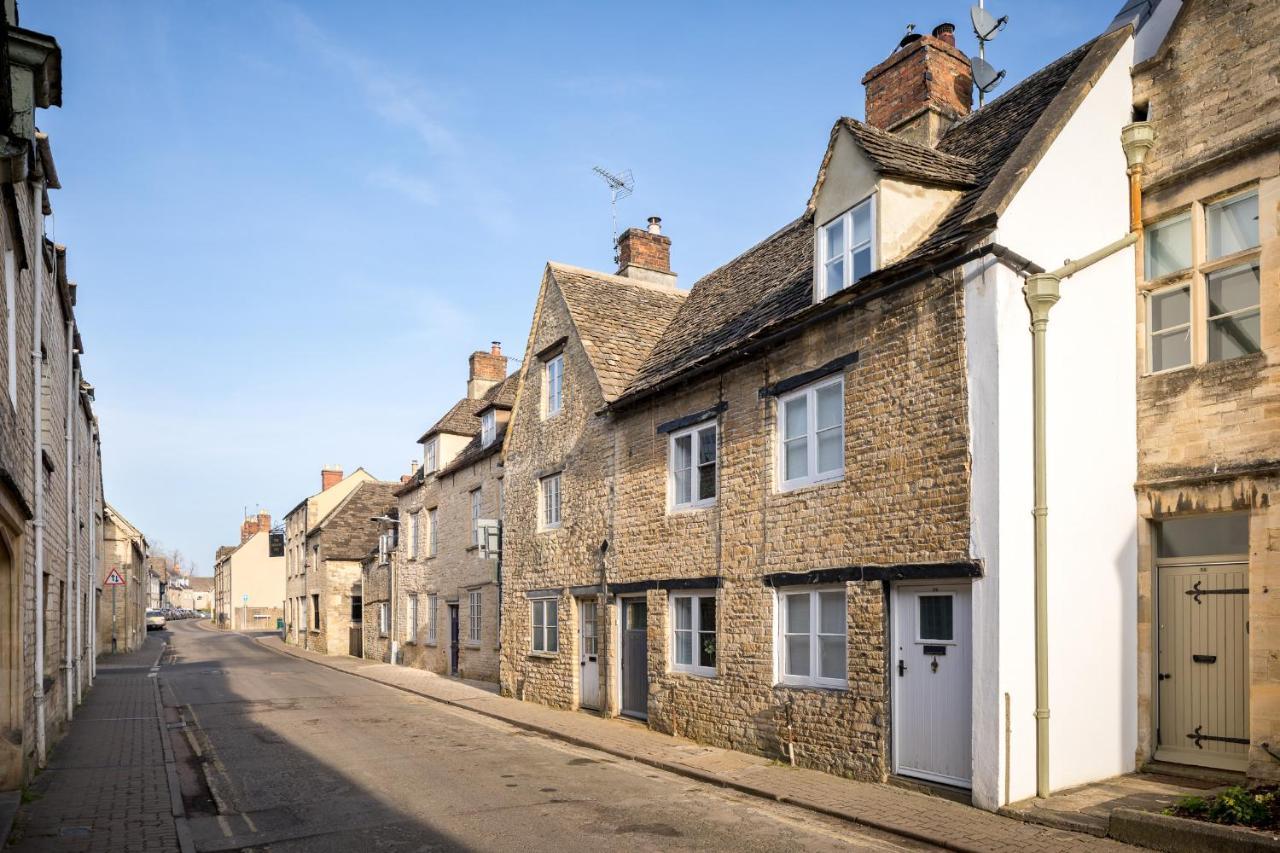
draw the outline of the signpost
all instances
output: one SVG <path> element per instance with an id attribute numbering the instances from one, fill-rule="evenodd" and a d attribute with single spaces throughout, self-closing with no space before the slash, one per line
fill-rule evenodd
<path id="1" fill-rule="evenodd" d="M 242 608 L 243 612 L 242 619 L 242 624 L 241 628 L 245 630 L 249 630 L 248 610 L 249 594 L 242 594 Z"/>
<path id="2" fill-rule="evenodd" d="M 111 650 L 114 655 L 117 651 L 117 598 L 116 591 L 117 587 L 126 586 L 126 582 L 117 569 L 112 569 L 105 580 L 104 584 L 111 587 L 112 595 L 112 627 Z"/>

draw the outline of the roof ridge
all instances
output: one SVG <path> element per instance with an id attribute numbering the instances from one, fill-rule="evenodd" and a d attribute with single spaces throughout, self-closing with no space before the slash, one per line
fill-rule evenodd
<path id="1" fill-rule="evenodd" d="M 682 298 L 688 295 L 688 291 L 631 278 L 556 261 L 548 261 L 546 265 L 553 270 L 559 269 L 569 272 L 590 277 L 597 278 L 621 285 L 637 287 L 664 295 L 670 295 Z"/>

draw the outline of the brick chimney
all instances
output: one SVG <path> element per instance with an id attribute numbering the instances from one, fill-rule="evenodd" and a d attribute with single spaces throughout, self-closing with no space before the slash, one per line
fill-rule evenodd
<path id="1" fill-rule="evenodd" d="M 489 352 L 476 351 L 469 358 L 469 376 L 467 386 L 467 396 L 471 399 L 478 399 L 506 377 L 508 360 L 502 353 L 500 342 L 493 341 Z"/>
<path id="2" fill-rule="evenodd" d="M 254 535 L 259 532 L 269 532 L 271 528 L 271 518 L 270 514 L 264 511 L 259 513 L 256 517 L 247 518 L 243 521 L 241 531 L 241 545 Z"/>
<path id="3" fill-rule="evenodd" d="M 902 136 L 916 143 L 933 147 L 950 125 L 970 112 L 972 100 L 972 73 L 969 60 L 955 45 L 954 24 L 942 23 L 930 35 L 908 34 L 889 57 L 866 73 L 862 79 L 865 89 L 867 123 Z"/>
<path id="4" fill-rule="evenodd" d="M 661 234 L 661 219 L 655 215 L 648 218 L 648 228 L 630 228 L 618 238 L 617 249 L 619 267 L 617 275 L 673 288 L 676 286 L 677 276 L 671 271 L 670 258 L 671 239 Z"/>
<path id="5" fill-rule="evenodd" d="M 322 491 L 326 491 L 333 486 L 340 482 L 344 478 L 343 470 L 340 466 L 328 465 L 321 470 L 322 484 Z"/>

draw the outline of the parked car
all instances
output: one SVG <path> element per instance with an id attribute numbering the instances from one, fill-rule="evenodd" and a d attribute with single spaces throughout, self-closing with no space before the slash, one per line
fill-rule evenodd
<path id="1" fill-rule="evenodd" d="M 166 625 L 166 618 L 162 610 L 148 609 L 146 612 L 146 629 L 149 630 L 163 629 Z"/>

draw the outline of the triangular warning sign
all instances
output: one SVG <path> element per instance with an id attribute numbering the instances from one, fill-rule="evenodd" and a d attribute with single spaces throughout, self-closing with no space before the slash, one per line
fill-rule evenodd
<path id="1" fill-rule="evenodd" d="M 109 573 L 104 582 L 105 585 L 110 586 L 114 586 L 125 585 L 126 582 L 117 570 L 113 569 Z"/>

